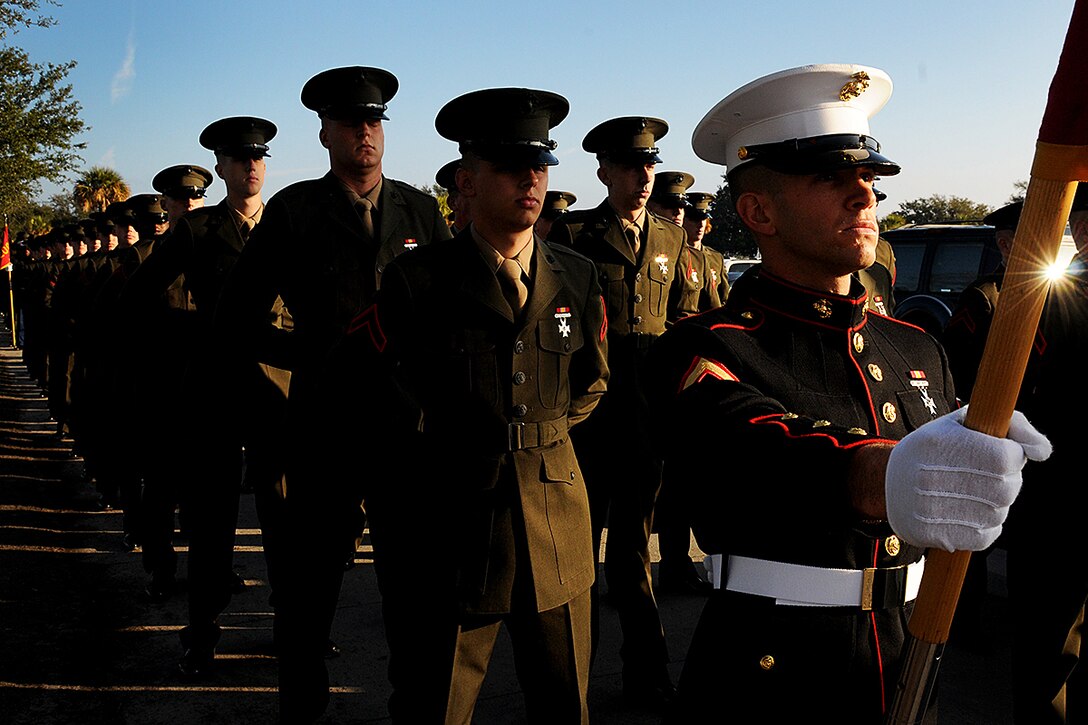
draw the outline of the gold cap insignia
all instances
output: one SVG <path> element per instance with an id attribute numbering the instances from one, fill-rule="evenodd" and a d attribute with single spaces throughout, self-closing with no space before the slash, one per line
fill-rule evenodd
<path id="1" fill-rule="evenodd" d="M 840 101 L 847 102 L 860 96 L 869 87 L 870 78 L 866 72 L 862 71 L 856 73 L 851 76 L 851 80 L 840 89 L 839 96 Z"/>

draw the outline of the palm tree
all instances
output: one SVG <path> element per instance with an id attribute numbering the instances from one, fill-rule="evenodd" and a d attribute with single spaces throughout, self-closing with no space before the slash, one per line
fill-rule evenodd
<path id="1" fill-rule="evenodd" d="M 127 199 L 130 194 L 130 188 L 117 171 L 107 167 L 95 166 L 86 171 L 77 181 L 73 192 L 73 196 L 76 204 L 82 212 L 87 213 L 94 211 L 104 211 L 109 204 Z"/>

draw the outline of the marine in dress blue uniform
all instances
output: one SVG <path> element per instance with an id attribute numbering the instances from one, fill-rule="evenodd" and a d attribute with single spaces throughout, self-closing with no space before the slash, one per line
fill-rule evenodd
<path id="1" fill-rule="evenodd" d="M 713 448 L 730 461 L 727 479 L 706 468 L 706 458 L 666 454 L 666 467 L 676 466 L 699 545 L 706 553 L 723 555 L 724 573 L 700 620 L 681 678 L 678 723 L 704 713 L 708 697 L 724 708 L 774 722 L 794 722 L 822 712 L 839 722 L 878 723 L 894 691 L 906 619 L 920 579 L 922 550 L 901 542 L 880 514 L 883 496 L 876 506 L 857 498 L 858 450 L 896 440 L 955 407 L 954 387 L 943 350 L 933 339 L 913 327 L 867 312 L 865 288 L 849 274 L 871 263 L 877 235 L 872 177 L 900 171 L 869 135 L 868 117 L 885 104 L 892 86 L 884 72 L 866 67 L 840 65 L 799 68 L 759 79 L 728 96 L 703 118 L 692 139 L 696 153 L 708 161 L 727 164 L 739 214 L 760 242 L 764 263 L 736 282 L 724 307 L 677 323 L 650 352 L 660 422 L 682 427 L 696 448 Z M 811 204 L 809 192 L 826 194 L 827 205 Z"/>

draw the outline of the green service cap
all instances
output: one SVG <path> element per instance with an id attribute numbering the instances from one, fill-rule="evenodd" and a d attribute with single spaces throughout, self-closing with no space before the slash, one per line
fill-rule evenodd
<path id="1" fill-rule="evenodd" d="M 261 158 L 269 156 L 267 143 L 277 134 L 277 127 L 270 121 L 261 118 L 241 116 L 220 119 L 208 125 L 200 134 L 199 141 L 201 145 L 219 155 L 244 158 Z"/>
<path id="2" fill-rule="evenodd" d="M 650 117 L 621 117 L 608 120 L 593 128 L 585 137 L 582 144 L 584 150 L 601 158 L 620 163 L 653 164 L 661 163 L 656 142 L 668 133 L 668 124 L 663 120 Z"/>
<path id="3" fill-rule="evenodd" d="M 300 100 L 305 107 L 314 111 L 322 118 L 353 121 L 372 120 L 389 120 L 385 113 L 389 100 L 393 98 L 399 87 L 399 82 L 393 74 L 383 69 L 360 66 L 352 66 L 326 70 L 310 78 L 303 87 Z"/>
<path id="4" fill-rule="evenodd" d="M 554 219 L 568 212 L 568 207 L 572 205 L 577 201 L 577 197 L 571 192 L 554 190 L 550 190 L 546 192 L 542 213 L 545 218 Z"/>
<path id="5" fill-rule="evenodd" d="M 207 188 L 213 181 L 213 177 L 210 171 L 202 167 L 194 165 L 175 165 L 162 170 L 153 178 L 152 185 L 155 190 L 166 196 L 174 198 L 201 198 L 205 196 Z"/>
<path id="6" fill-rule="evenodd" d="M 665 171 L 656 173 L 651 199 L 657 203 L 678 206 L 686 206 L 686 192 L 695 182 L 694 176 L 686 172 L 678 171 Z"/>
<path id="7" fill-rule="evenodd" d="M 511 162 L 547 165 L 558 165 L 558 160 L 552 152 L 558 144 L 550 138 L 550 130 L 559 124 L 569 113 L 569 103 L 563 96 L 547 91 L 523 88 L 495 88 L 470 92 L 450 101 L 439 111 L 435 121 L 436 129 L 442 137 L 458 142 L 461 153 L 470 152 L 492 162 Z"/>

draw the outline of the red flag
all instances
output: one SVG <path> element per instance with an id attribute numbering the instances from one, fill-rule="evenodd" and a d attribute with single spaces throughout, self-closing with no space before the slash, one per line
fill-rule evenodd
<path id="1" fill-rule="evenodd" d="M 0 271 L 7 271 L 11 266 L 9 235 L 9 230 L 7 224 L 5 224 L 3 232 L 2 243 L 0 246 Z"/>

